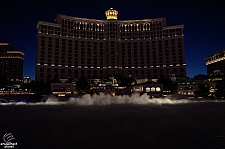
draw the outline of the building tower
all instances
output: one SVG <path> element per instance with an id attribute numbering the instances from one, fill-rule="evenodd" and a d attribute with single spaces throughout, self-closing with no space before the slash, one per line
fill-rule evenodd
<path id="1" fill-rule="evenodd" d="M 0 42 L 0 73 L 1 75 L 6 77 L 7 78 L 9 82 L 14 83 L 22 82 L 23 68 L 24 54 L 22 51 L 15 49 L 14 48 L 13 44 L 9 42 Z"/>
<path id="2" fill-rule="evenodd" d="M 184 54 L 184 44 L 183 25 L 166 26 L 166 18 L 160 18 L 136 20 L 118 20 L 118 11 L 111 8 L 105 12 L 106 20 L 102 20 L 82 18 L 75 17 L 58 14 L 54 23 L 39 21 L 37 25 L 38 34 L 37 39 L 36 80 L 42 80 L 44 81 L 63 78 L 80 78 L 82 75 L 86 77 L 99 76 L 113 76 L 119 74 L 126 76 L 130 76 L 137 78 L 159 78 L 163 76 L 168 76 L 168 70 L 174 72 L 177 77 L 186 77 L 186 66 Z"/>

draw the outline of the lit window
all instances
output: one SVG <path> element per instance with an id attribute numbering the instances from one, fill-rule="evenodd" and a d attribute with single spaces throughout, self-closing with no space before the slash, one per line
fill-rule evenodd
<path id="1" fill-rule="evenodd" d="M 155 88 L 153 87 L 151 87 L 151 92 L 155 92 Z"/>
<path id="2" fill-rule="evenodd" d="M 156 92 L 160 92 L 161 91 L 160 87 L 156 87 Z"/>

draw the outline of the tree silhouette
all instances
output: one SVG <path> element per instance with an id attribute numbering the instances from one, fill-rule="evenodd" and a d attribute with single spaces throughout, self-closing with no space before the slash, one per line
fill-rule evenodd
<path id="1" fill-rule="evenodd" d="M 208 76 L 204 74 L 197 74 L 199 75 L 195 75 L 194 78 L 196 80 L 207 80 L 208 78 Z"/>
<path id="2" fill-rule="evenodd" d="M 89 84 L 87 80 L 84 76 L 80 76 L 82 77 L 76 82 L 77 89 L 80 90 L 84 90 L 89 89 Z"/>
<path id="3" fill-rule="evenodd" d="M 225 97 L 225 79 L 221 80 L 223 81 L 218 81 L 215 87 L 216 89 L 215 95 L 218 99 L 219 98 Z"/>
<path id="4" fill-rule="evenodd" d="M 171 93 L 175 93 L 177 91 L 177 87 L 178 85 L 175 81 L 175 83 L 169 79 L 164 77 L 161 78 L 157 80 L 159 81 L 156 81 L 160 84 L 163 84 L 163 90 L 167 90 L 171 92 Z"/>
<path id="5" fill-rule="evenodd" d="M 9 82 L 6 77 L 7 76 L 1 75 L 0 76 L 0 86 L 1 88 L 4 87 L 9 84 Z"/>

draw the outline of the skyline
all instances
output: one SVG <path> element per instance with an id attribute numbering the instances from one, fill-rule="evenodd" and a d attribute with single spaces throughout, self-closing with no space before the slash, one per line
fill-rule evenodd
<path id="1" fill-rule="evenodd" d="M 176 3 L 176 1 L 150 1 L 152 2 L 144 1 L 139 1 L 139 3 L 131 2 L 127 5 L 128 1 L 126 1 L 110 4 L 105 1 L 91 2 L 93 1 L 79 2 L 59 1 L 54 3 L 51 1 L 46 2 L 42 1 L 25 3 L 27 1 L 14 2 L 10 0 L 3 5 L 0 5 L 0 9 L 4 11 L 0 16 L 0 20 L 5 20 L 0 25 L 0 41 L 8 41 L 14 44 L 14 48 L 23 51 L 25 55 L 23 76 L 29 75 L 33 81 L 35 78 L 36 48 L 36 42 L 37 31 L 36 26 L 38 21 L 53 22 L 57 15 L 60 14 L 83 18 L 90 18 L 104 20 L 106 19 L 105 15 L 105 11 L 112 7 L 119 12 L 118 16 L 118 20 L 152 19 L 151 18 L 165 17 L 168 25 L 184 24 L 184 48 L 187 67 L 187 76 L 192 77 L 198 74 L 206 74 L 205 58 L 210 55 L 225 48 L 225 44 L 222 39 L 225 39 L 225 27 L 223 27 L 224 20 L 220 17 L 225 15 L 225 12 L 222 8 L 222 1 L 211 3 L 213 2 L 206 2 L 204 3 L 191 1 Z"/>

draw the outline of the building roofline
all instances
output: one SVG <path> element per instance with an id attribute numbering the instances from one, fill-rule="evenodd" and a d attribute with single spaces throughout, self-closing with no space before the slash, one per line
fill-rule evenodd
<path id="1" fill-rule="evenodd" d="M 164 29 L 171 29 L 180 28 L 184 28 L 184 25 L 182 24 L 180 25 L 174 25 L 161 27 Z"/>
<path id="2" fill-rule="evenodd" d="M 211 55 L 206 57 L 205 60 L 206 60 L 218 54 L 225 53 L 225 49 L 221 50 L 218 50 L 220 51 L 215 52 Z"/>
<path id="3" fill-rule="evenodd" d="M 225 49 L 221 49 L 223 50 L 220 50 L 214 53 L 214 55 L 217 54 L 224 53 L 225 51 Z"/>
<path id="4" fill-rule="evenodd" d="M 13 54 L 18 53 L 24 55 L 24 52 L 23 52 L 19 50 L 14 49 L 12 50 L 7 50 L 7 54 L 10 53 L 15 53 Z"/>
<path id="5" fill-rule="evenodd" d="M 88 18 L 84 18 L 69 16 L 61 14 L 58 14 L 57 17 L 68 19 L 75 20 L 91 21 L 103 22 L 107 22 L 109 20 L 101 20 Z M 131 23 L 136 22 L 140 22 L 140 21 L 142 22 L 147 21 L 145 22 L 158 21 L 162 21 L 167 19 L 164 17 L 160 17 L 158 18 L 146 19 L 142 19 L 136 20 L 138 19 L 132 20 L 114 20 L 112 21 L 122 22 L 127 23 L 125 22 L 129 23 L 129 22 Z"/>
<path id="6" fill-rule="evenodd" d="M 132 22 L 130 23 L 137 22 L 141 22 L 139 21 L 144 22 L 150 22 L 157 21 L 161 21 L 165 20 L 165 17 L 161 17 L 159 18 L 146 19 L 142 19 L 136 20 L 138 19 L 132 20 L 117 20 L 120 22 L 128 22 L 126 23 Z"/>
<path id="7" fill-rule="evenodd" d="M 7 41 L 0 41 L 0 45 L 13 45 L 11 42 Z"/>
<path id="8" fill-rule="evenodd" d="M 63 19 L 66 18 L 64 19 L 77 20 L 90 21 L 94 21 L 103 22 L 101 23 L 108 21 L 106 20 L 100 20 L 96 19 L 84 18 L 69 16 L 61 14 L 57 14 L 57 19 L 58 17 Z"/>
<path id="9" fill-rule="evenodd" d="M 53 26 L 56 27 L 60 27 L 62 25 L 55 23 L 48 22 L 42 21 L 38 21 L 37 27 L 37 29 L 40 24 L 45 25 Z"/>

